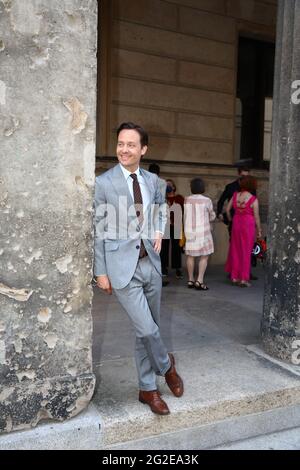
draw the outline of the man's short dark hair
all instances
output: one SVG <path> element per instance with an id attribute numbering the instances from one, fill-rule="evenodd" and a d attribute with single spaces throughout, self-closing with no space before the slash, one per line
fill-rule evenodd
<path id="1" fill-rule="evenodd" d="M 203 180 L 199 177 L 195 178 L 191 181 L 190 186 L 192 194 L 203 194 L 205 191 L 205 185 Z"/>
<path id="2" fill-rule="evenodd" d="M 245 165 L 240 165 L 242 166 L 238 166 L 238 173 L 241 174 L 243 172 L 250 172 L 250 167 Z"/>
<path id="3" fill-rule="evenodd" d="M 140 140 L 141 144 L 142 147 L 147 146 L 148 146 L 148 135 L 146 131 L 140 126 L 132 122 L 124 122 L 118 127 L 117 132 L 117 137 L 118 137 L 121 131 L 124 130 L 134 130 L 138 132 L 140 136 Z"/>
<path id="4" fill-rule="evenodd" d="M 161 174 L 160 173 L 160 169 L 159 165 L 155 163 L 151 163 L 149 166 L 148 171 L 157 175 Z"/>

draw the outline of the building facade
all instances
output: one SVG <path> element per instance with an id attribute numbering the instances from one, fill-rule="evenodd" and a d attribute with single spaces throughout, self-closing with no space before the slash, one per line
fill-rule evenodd
<path id="1" fill-rule="evenodd" d="M 131 120 L 139 123 L 150 132 L 150 146 L 145 159 L 145 167 L 152 161 L 157 161 L 161 167 L 162 177 L 174 179 L 180 194 L 189 195 L 189 182 L 196 175 L 202 176 L 206 182 L 207 194 L 216 202 L 226 184 L 236 178 L 236 165 L 241 159 L 248 161 L 259 181 L 259 191 L 263 223 L 266 224 L 268 196 L 268 172 L 265 168 L 264 147 L 268 141 L 268 135 L 251 150 L 251 144 L 263 130 L 262 116 L 264 103 L 255 91 L 257 76 L 251 77 L 248 87 L 254 122 L 260 124 L 241 147 L 241 127 L 242 115 L 241 102 L 238 96 L 238 88 L 245 88 L 239 57 L 240 40 L 248 40 L 258 48 L 254 58 L 255 63 L 260 60 L 260 50 L 265 43 L 274 47 L 276 27 L 276 1 L 256 1 L 156 0 L 105 0 L 100 2 L 99 35 L 99 75 L 97 146 L 97 174 L 112 165 L 112 157 L 115 153 L 116 129 L 120 122 Z M 215 250 L 210 262 L 217 264 L 224 262 L 227 254 L 228 237 L 226 227 L 222 224 L 214 223 Z M 252 51 L 244 50 L 243 55 L 250 64 Z M 240 74 L 242 84 L 237 83 Z M 270 80 L 273 84 L 273 72 Z"/>

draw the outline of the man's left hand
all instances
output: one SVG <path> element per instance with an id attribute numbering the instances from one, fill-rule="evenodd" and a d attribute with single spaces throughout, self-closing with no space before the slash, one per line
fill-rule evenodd
<path id="1" fill-rule="evenodd" d="M 161 250 L 163 234 L 159 232 L 156 232 L 155 236 L 154 245 L 154 251 L 159 254 Z"/>

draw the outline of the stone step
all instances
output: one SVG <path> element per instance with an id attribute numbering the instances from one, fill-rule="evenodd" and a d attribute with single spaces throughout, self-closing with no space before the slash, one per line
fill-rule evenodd
<path id="1" fill-rule="evenodd" d="M 262 436 L 268 435 L 275 432 L 293 429 L 300 426 L 300 405 L 295 405 L 276 409 L 254 414 L 246 415 L 217 422 L 205 425 L 182 429 L 175 431 L 162 434 L 158 436 L 148 437 L 110 446 L 106 449 L 115 450 L 178 450 L 203 450 L 212 449 L 219 446 L 228 445 L 239 442 L 239 449 L 243 448 L 242 440 Z"/>
<path id="2" fill-rule="evenodd" d="M 211 450 L 300 450 L 300 427 L 298 427 L 289 429 L 253 437 L 250 437 L 246 439 L 236 441 L 232 443 L 215 447 Z"/>
<path id="3" fill-rule="evenodd" d="M 102 449 L 101 424 L 101 418 L 97 410 L 93 404 L 90 404 L 88 408 L 70 420 L 63 422 L 59 422 L 49 421 L 41 422 L 34 428 L 0 435 L 0 450 L 74 450 L 78 449 L 82 450 L 97 449 Z"/>
<path id="4" fill-rule="evenodd" d="M 300 425 L 300 382 L 297 367 L 293 372 L 293 365 L 287 370 L 284 365 L 270 361 L 267 356 L 257 354 L 254 347 L 250 348 L 230 341 L 222 340 L 216 349 L 216 342 L 209 346 L 176 352 L 177 368 L 185 383 L 185 394 L 179 399 L 172 396 L 163 378 L 159 378 L 159 387 L 172 413 L 167 416 L 159 416 L 152 413 L 149 407 L 138 402 L 137 398 L 135 365 L 132 359 L 105 361 L 96 370 L 99 386 L 93 401 L 101 415 L 103 443 L 104 448 L 182 449 L 205 448 L 264 433 L 268 433 Z M 243 428 L 245 432 L 241 438 Z"/>
<path id="5" fill-rule="evenodd" d="M 34 429 L 0 436 L 0 449 L 140 449 L 155 450 L 206 449 L 227 444 L 251 437 L 267 434 L 300 426 L 300 391 L 299 368 L 285 365 L 262 354 L 257 346 L 248 347 L 222 339 L 217 347 L 215 341 L 202 347 L 174 352 L 178 370 L 185 383 L 185 394 L 179 399 L 172 396 L 163 379 L 159 379 L 159 387 L 171 410 L 171 414 L 167 416 L 154 415 L 147 406 L 137 401 L 136 373 L 134 361 L 130 358 L 108 360 L 95 367 L 98 387 L 89 408 L 76 417 L 66 422 L 60 423 L 49 422 L 41 424 Z"/>
<path id="6" fill-rule="evenodd" d="M 209 449 L 219 446 L 233 444 L 242 440 L 290 429 L 300 425 L 300 409 L 299 405 L 284 407 L 255 414 L 225 420 L 205 425 L 182 429 L 175 431 L 161 434 L 156 436 L 127 441 L 120 444 L 103 445 L 104 432 L 101 428 L 101 417 L 92 403 L 86 410 L 76 417 L 63 423 L 56 423 L 50 422 L 38 425 L 35 429 L 16 432 L 0 436 L 0 450 L 101 450 L 105 449 L 116 450 L 134 450 L 138 449 L 145 450 L 186 450 L 191 449 L 196 450 Z"/>

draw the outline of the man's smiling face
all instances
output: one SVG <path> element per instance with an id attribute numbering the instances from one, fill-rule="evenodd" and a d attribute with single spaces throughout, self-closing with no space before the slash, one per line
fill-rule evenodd
<path id="1" fill-rule="evenodd" d="M 128 129 L 124 129 L 119 133 L 116 151 L 117 156 L 120 164 L 130 172 L 134 172 L 139 166 L 141 158 L 145 154 L 147 150 L 147 146 L 142 147 L 141 142 L 140 134 L 135 130 Z"/>

